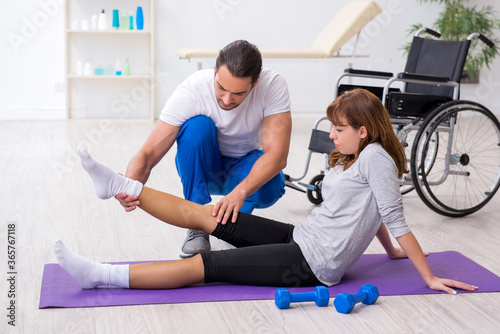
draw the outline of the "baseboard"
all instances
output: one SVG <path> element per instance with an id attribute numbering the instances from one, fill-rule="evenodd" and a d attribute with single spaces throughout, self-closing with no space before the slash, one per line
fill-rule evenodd
<path id="1" fill-rule="evenodd" d="M 0 120 L 59 120 L 66 119 L 66 113 L 64 109 L 36 108 L 0 108 Z"/>

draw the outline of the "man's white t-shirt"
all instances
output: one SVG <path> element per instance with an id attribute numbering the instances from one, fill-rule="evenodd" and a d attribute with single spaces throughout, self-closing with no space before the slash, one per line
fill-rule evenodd
<path id="1" fill-rule="evenodd" d="M 213 120 L 217 129 L 220 153 L 224 156 L 238 158 L 255 149 L 261 149 L 261 130 L 264 117 L 290 111 L 290 100 L 286 82 L 282 76 L 276 72 L 268 69 L 263 69 L 257 84 L 239 106 L 231 110 L 225 110 L 221 108 L 216 100 L 214 82 L 214 70 L 208 69 L 195 72 L 180 84 L 166 103 L 160 115 L 160 120 L 174 126 L 181 126 L 189 119 L 199 115 L 205 115 Z"/>

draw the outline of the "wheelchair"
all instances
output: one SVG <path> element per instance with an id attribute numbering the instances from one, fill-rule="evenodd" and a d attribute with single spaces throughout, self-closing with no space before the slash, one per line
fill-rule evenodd
<path id="1" fill-rule="evenodd" d="M 400 181 L 400 189 L 402 194 L 415 190 L 423 202 L 432 210 L 445 216 L 460 217 L 474 213 L 489 202 L 500 186 L 500 124 L 496 116 L 487 108 L 476 102 L 459 99 L 460 82 L 463 69 L 471 41 L 476 38 L 492 47 L 493 43 L 486 37 L 479 33 L 472 34 L 464 41 L 442 41 L 438 39 L 422 38 L 421 34 L 426 33 L 438 38 L 441 34 L 428 28 L 421 28 L 413 38 L 404 72 L 394 75 L 388 72 L 371 71 L 348 68 L 337 78 L 335 98 L 344 91 L 356 88 L 365 88 L 380 98 L 388 111 L 396 134 L 405 148 L 410 167 L 410 173 L 404 175 Z M 313 127 L 304 172 L 299 178 L 286 175 L 286 185 L 306 193 L 310 203 L 317 204 L 322 203 L 321 188 L 324 175 L 328 168 L 328 154 L 335 148 L 328 132 L 317 129 L 320 123 L 328 120 L 325 116 L 318 119 Z M 325 154 L 325 167 L 309 183 L 297 182 L 303 179 L 307 173 L 312 153 Z M 374 79 L 385 81 L 382 87 L 340 83 L 345 78 L 360 80 Z"/>

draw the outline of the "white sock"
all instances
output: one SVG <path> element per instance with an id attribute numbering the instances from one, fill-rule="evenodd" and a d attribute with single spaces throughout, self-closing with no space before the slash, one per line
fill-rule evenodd
<path id="1" fill-rule="evenodd" d="M 114 286 L 122 288 L 129 288 L 129 265 L 115 265 L 98 263 L 87 259 L 73 252 L 66 248 L 62 241 L 56 240 L 53 247 L 60 266 L 78 282 L 83 289 L 93 289 L 99 286 Z"/>
<path id="2" fill-rule="evenodd" d="M 85 148 L 80 148 L 78 152 L 83 166 L 84 168 L 90 176 L 94 184 L 97 196 L 102 199 L 107 199 L 115 196 L 121 193 L 125 193 L 130 196 L 135 195 L 139 196 L 142 191 L 143 185 L 138 181 L 127 178 L 115 172 L 108 167 L 98 162 L 91 157 Z"/>

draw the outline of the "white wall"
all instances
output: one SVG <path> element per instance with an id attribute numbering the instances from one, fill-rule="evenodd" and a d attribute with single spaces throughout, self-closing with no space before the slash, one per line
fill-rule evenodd
<path id="1" fill-rule="evenodd" d="M 0 23 L 0 77 L 0 119 L 33 118 L 39 119 L 52 118 L 64 118 L 64 93 L 54 91 L 55 82 L 64 80 L 64 70 L 63 27 L 62 5 L 55 0 L 46 1 L 28 0 L 21 1 L 2 1 L 0 5 L 1 18 Z"/>
<path id="2" fill-rule="evenodd" d="M 162 106 L 179 83 L 197 68 L 197 63 L 179 59 L 173 55 L 175 49 L 183 47 L 221 47 L 236 39 L 247 39 L 262 48 L 307 48 L 321 30 L 347 0 L 270 0 L 191 0 L 157 1 L 155 32 L 157 90 L 156 95 L 156 116 L 160 111 Z M 0 80 L 0 119 L 25 118 L 64 118 L 64 92 L 55 92 L 55 83 L 64 80 L 63 19 L 62 0 L 24 0 L 17 2 L 1 2 L 0 9 L 2 16 L 0 23 L 0 68 L 3 80 Z M 364 29 L 359 41 L 359 53 L 369 55 L 369 58 L 357 58 L 353 60 L 354 67 L 398 72 L 402 70 L 405 62 L 400 46 L 411 39 L 407 34 L 408 25 L 418 22 L 430 26 L 439 11 L 439 4 L 421 4 L 416 0 L 377 0 L 384 11 Z M 287 78 L 292 99 L 292 111 L 298 113 L 322 113 L 332 97 L 334 80 L 352 59 L 343 58 L 324 60 L 265 60 L 264 65 L 277 70 Z M 500 60 L 496 59 L 490 70 L 482 70 L 480 85 L 463 85 L 462 98 L 478 101 L 500 114 Z M 488 4 L 488 0 L 478 0 L 479 6 Z M 500 5 L 496 1 L 493 5 L 500 14 Z M 209 61 L 205 67 L 213 65 Z M 346 49 L 352 46 L 352 40 Z"/>

